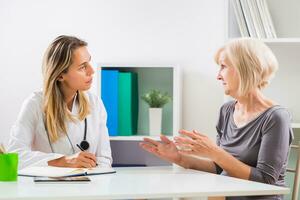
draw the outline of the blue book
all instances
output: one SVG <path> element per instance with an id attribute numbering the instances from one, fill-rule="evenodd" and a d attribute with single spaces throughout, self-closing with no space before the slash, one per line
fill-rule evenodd
<path id="1" fill-rule="evenodd" d="M 106 70 L 102 69 L 100 73 L 101 73 L 101 97 L 107 112 L 107 125 L 108 131 L 110 136 L 117 136 L 118 134 L 118 74 L 119 74 L 118 70 Z"/>

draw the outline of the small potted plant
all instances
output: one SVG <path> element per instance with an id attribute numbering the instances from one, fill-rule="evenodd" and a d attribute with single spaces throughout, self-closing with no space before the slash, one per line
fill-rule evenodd
<path id="1" fill-rule="evenodd" d="M 163 93 L 160 91 L 154 89 L 143 95 L 142 96 L 141 98 L 149 105 L 149 134 L 152 135 L 160 135 L 161 133 L 162 113 L 162 107 L 166 104 L 171 101 L 171 97 L 166 93 L 167 92 Z"/>

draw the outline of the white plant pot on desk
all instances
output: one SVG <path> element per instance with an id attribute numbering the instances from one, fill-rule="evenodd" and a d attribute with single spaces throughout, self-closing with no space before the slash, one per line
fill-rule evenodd
<path id="1" fill-rule="evenodd" d="M 162 115 L 162 108 L 149 108 L 149 135 L 152 136 L 159 136 L 161 133 Z"/>

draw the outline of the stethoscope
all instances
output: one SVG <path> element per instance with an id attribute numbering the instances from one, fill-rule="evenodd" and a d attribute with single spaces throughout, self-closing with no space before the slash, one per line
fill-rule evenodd
<path id="1" fill-rule="evenodd" d="M 84 130 L 84 135 L 83 139 L 78 146 L 78 144 L 77 143 L 78 148 L 82 151 L 88 150 L 90 146 L 89 142 L 86 140 L 87 130 L 87 120 L 85 117 L 84 121 L 85 125 Z M 45 131 L 46 129 L 47 136 L 49 143 L 52 153 L 54 153 L 53 147 L 50 141 L 50 139 L 46 126 L 45 127 Z M 72 148 L 73 154 L 75 154 L 75 149 L 67 133 L 66 135 L 68 140 Z"/>

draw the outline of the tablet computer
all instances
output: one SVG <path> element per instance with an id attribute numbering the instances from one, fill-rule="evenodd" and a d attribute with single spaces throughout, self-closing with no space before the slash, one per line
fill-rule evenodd
<path id="1" fill-rule="evenodd" d="M 34 182 L 37 183 L 87 183 L 91 181 L 89 177 L 85 176 L 78 176 L 74 177 L 34 177 Z"/>

